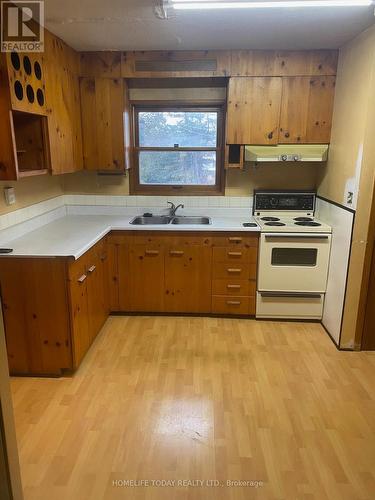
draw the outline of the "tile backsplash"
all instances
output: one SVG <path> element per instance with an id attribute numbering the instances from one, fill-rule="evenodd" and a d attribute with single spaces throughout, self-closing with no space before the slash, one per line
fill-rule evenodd
<path id="1" fill-rule="evenodd" d="M 251 210 L 253 197 L 205 196 L 176 197 L 164 196 L 119 196 L 97 195 L 62 195 L 0 216 L 0 230 L 4 230 L 27 223 L 27 230 L 31 230 L 66 214 L 69 207 L 109 207 L 104 213 L 111 213 L 110 207 L 146 208 L 161 209 L 167 208 L 167 202 L 170 201 L 177 205 L 182 203 L 185 207 L 185 211 L 189 209 L 195 210 L 201 208 L 206 208 L 211 210 L 228 208 L 233 209 L 246 209 Z M 93 211 L 88 210 L 87 213 L 93 213 Z M 75 213 L 70 210 L 69 213 Z"/>

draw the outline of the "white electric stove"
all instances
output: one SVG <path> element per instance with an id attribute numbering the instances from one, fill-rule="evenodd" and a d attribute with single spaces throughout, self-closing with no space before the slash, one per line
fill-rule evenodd
<path id="1" fill-rule="evenodd" d="M 261 228 L 260 247 L 258 263 L 257 318 L 321 319 L 323 310 L 327 281 L 331 243 L 331 227 L 314 217 L 316 196 L 314 192 L 290 191 L 255 191 L 253 214 Z"/>

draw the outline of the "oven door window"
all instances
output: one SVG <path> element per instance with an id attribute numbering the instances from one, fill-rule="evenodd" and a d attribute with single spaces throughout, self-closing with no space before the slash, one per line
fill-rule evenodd
<path id="1" fill-rule="evenodd" d="M 276 266 L 300 266 L 313 267 L 317 265 L 317 256 L 318 250 L 315 248 L 278 248 L 276 247 L 272 249 L 271 265 Z"/>

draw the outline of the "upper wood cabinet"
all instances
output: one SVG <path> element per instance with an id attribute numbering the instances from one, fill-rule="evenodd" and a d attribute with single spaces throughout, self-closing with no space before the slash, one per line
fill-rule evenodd
<path id="1" fill-rule="evenodd" d="M 62 174 L 82 170 L 83 166 L 79 84 L 79 55 L 61 40 L 51 34 L 46 29 L 45 36 L 46 94 L 48 121 L 50 154 L 51 158 L 51 170 L 53 174 Z"/>
<path id="2" fill-rule="evenodd" d="M 126 160 L 126 155 L 129 144 L 127 137 L 129 133 L 128 107 L 126 106 L 125 83 L 123 79 L 99 78 L 80 78 L 82 123 L 84 167 L 89 170 L 123 170 L 129 166 Z M 127 126 L 125 131 L 124 121 Z"/>
<path id="3" fill-rule="evenodd" d="M 45 101 L 44 66 L 44 58 L 39 55 L 25 53 L 21 54 L 13 53 L 0 55 L 0 180 L 16 180 L 24 176 L 46 174 L 50 168 L 49 143 Z"/>
<path id="4" fill-rule="evenodd" d="M 335 76 L 317 76 L 315 77 L 289 77 L 283 78 L 283 85 L 281 107 L 279 138 L 279 143 L 330 143 L 330 138 L 331 124 L 333 108 L 335 85 Z"/>
<path id="5" fill-rule="evenodd" d="M 228 91 L 227 126 L 227 144 L 277 144 L 282 90 L 282 79 L 278 77 L 235 77 L 230 79 Z"/>
<path id="6" fill-rule="evenodd" d="M 265 145 L 270 144 L 297 143 L 329 143 L 331 128 L 335 87 L 335 76 L 300 76 L 296 77 L 235 77 L 230 79 L 228 94 L 227 129 L 227 144 L 258 144 Z"/>

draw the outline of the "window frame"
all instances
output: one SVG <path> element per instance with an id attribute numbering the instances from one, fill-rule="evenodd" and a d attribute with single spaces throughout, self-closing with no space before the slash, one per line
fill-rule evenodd
<path id="1" fill-rule="evenodd" d="M 223 102 L 208 102 L 200 103 L 164 101 L 160 102 L 132 102 L 133 148 L 133 167 L 130 178 L 130 194 L 151 195 L 224 195 L 224 152 L 225 108 Z M 217 147 L 143 147 L 139 146 L 139 123 L 138 116 L 141 111 L 157 112 L 156 111 L 173 111 L 178 112 L 185 111 L 218 112 L 217 133 Z M 164 184 L 154 185 L 146 185 L 140 183 L 139 169 L 139 155 L 141 151 L 216 151 L 216 175 L 215 184 L 211 185 L 168 185 Z"/>

